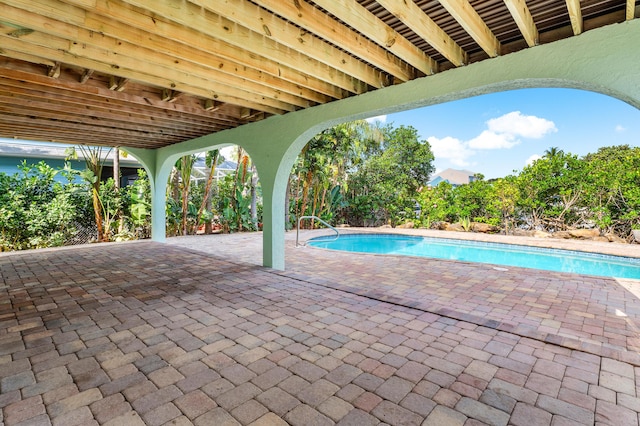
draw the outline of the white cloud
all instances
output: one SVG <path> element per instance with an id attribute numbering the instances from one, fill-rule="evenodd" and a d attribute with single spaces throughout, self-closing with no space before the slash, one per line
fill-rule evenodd
<path id="1" fill-rule="evenodd" d="M 473 149 L 509 149 L 521 142 L 516 139 L 514 135 L 509 133 L 499 133 L 489 130 L 485 130 L 478 136 L 467 142 L 468 146 Z"/>
<path id="2" fill-rule="evenodd" d="M 626 128 L 621 125 L 617 125 L 615 128 L 615 130 L 617 133 L 621 133 L 627 130 L 626 129 Z"/>
<path id="3" fill-rule="evenodd" d="M 525 163 L 527 166 L 532 164 L 537 160 L 542 158 L 543 157 L 537 154 L 532 154 L 525 162 Z"/>
<path id="4" fill-rule="evenodd" d="M 446 137 L 441 139 L 433 136 L 426 139 L 429 143 L 436 159 L 447 159 L 453 164 L 460 167 L 467 167 L 470 163 L 466 160 L 476 153 L 473 150 L 469 149 L 468 144 L 453 137 Z"/>
<path id="5" fill-rule="evenodd" d="M 551 132 L 556 132 L 557 128 L 553 122 L 540 117 L 522 115 L 521 111 L 514 111 L 497 118 L 491 119 L 487 121 L 488 130 L 500 134 L 512 135 L 514 138 L 518 136 L 533 139 L 539 139 Z"/>
<path id="6" fill-rule="evenodd" d="M 367 122 L 372 123 L 376 122 L 377 121 L 383 123 L 385 123 L 387 118 L 387 115 L 378 115 L 380 116 L 371 117 L 366 119 Z"/>
<path id="7" fill-rule="evenodd" d="M 470 159 L 477 151 L 484 150 L 509 149 L 521 143 L 521 139 L 539 139 L 551 132 L 557 132 L 555 124 L 551 121 L 531 115 L 527 116 L 518 111 L 514 111 L 496 118 L 491 119 L 486 122 L 487 128 L 474 138 L 465 141 L 449 136 L 442 138 L 432 136 L 427 138 L 436 159 L 447 159 L 455 166 L 466 167 L 472 164 Z M 540 157 L 535 155 L 527 159 L 528 163 Z"/>

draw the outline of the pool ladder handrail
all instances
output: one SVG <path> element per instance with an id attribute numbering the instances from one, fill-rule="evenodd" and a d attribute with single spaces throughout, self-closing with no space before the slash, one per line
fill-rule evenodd
<path id="1" fill-rule="evenodd" d="M 316 216 L 312 215 L 307 215 L 309 216 L 302 216 L 298 218 L 296 230 L 296 247 L 300 246 L 299 245 L 299 234 L 300 224 L 303 219 L 313 219 L 318 221 L 335 232 L 336 234 L 336 238 L 330 241 L 333 241 L 338 239 L 340 235 L 338 230 L 334 227 L 322 219 Z"/>

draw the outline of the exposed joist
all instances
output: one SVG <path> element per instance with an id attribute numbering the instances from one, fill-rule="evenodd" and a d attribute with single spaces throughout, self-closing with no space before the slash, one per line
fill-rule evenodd
<path id="1" fill-rule="evenodd" d="M 204 69 L 194 64 L 184 63 L 140 46 L 125 43 L 113 38 L 82 29 L 76 29 L 76 36 L 73 41 L 67 40 L 62 36 L 71 30 L 64 22 L 54 20 L 50 17 L 43 17 L 18 8 L 12 8 L 11 22 L 29 22 L 39 31 L 29 36 L 28 41 L 42 45 L 54 43 L 57 50 L 70 53 L 77 61 L 69 60 L 75 64 L 83 58 L 99 61 L 113 69 L 105 72 L 114 72 L 123 76 L 120 70 L 129 69 L 139 75 L 143 73 L 155 77 L 156 82 L 146 81 L 155 85 L 159 79 L 171 78 L 169 85 L 159 85 L 169 88 L 180 83 L 194 87 L 210 87 L 212 92 L 220 90 L 220 96 L 229 95 L 242 98 L 242 94 L 234 88 L 241 87 L 245 94 L 249 91 L 264 97 L 254 97 L 254 102 L 284 110 L 294 110 L 283 103 L 293 103 L 298 106 L 308 107 L 308 103 L 296 96 L 291 96 L 263 85 L 257 85 L 242 79 L 232 73 L 224 74 L 217 69 Z M 260 109 L 255 105 L 245 105 L 245 106 Z M 138 81 L 145 81 L 143 77 L 138 77 Z M 47 32 L 47 38 L 40 31 Z M 212 83 L 215 78 L 219 84 Z M 200 96 L 211 97 L 200 93 Z M 270 99 L 277 100 L 273 103 Z M 225 92 L 225 88 L 231 89 Z M 190 92 L 186 89 L 181 91 Z"/>
<path id="2" fill-rule="evenodd" d="M 626 15 L 626 20 L 631 20 L 635 18 L 636 11 L 635 0 L 627 0 L 626 5 L 626 10 L 625 17 Z"/>
<path id="3" fill-rule="evenodd" d="M 216 102 L 215 100 L 208 99 L 206 99 L 203 106 L 206 111 L 210 111 L 211 112 L 216 111 L 221 108 L 220 107 L 220 103 Z"/>
<path id="4" fill-rule="evenodd" d="M 581 8 L 580 4 L 580 0 L 566 0 L 566 3 L 574 35 L 580 35 L 583 31 L 583 21 Z"/>
<path id="5" fill-rule="evenodd" d="M 491 57 L 499 56 L 501 52 L 501 47 L 499 41 L 480 16 L 471 5 L 468 0 L 440 0 L 440 2 L 445 8 L 486 53 Z"/>
<path id="6" fill-rule="evenodd" d="M 461 66 L 466 64 L 467 60 L 467 56 L 460 46 L 426 14 L 412 1 L 396 0 L 377 0 L 377 2 L 394 15 L 432 46 L 456 66 Z"/>
<path id="7" fill-rule="evenodd" d="M 337 77 L 335 82 L 342 85 L 341 87 L 353 93 L 363 93 L 367 91 L 367 84 L 380 88 L 384 79 L 383 75 L 365 64 L 346 54 L 338 54 L 333 47 L 326 52 L 306 34 L 298 33 L 300 37 L 285 42 L 295 45 L 299 50 L 267 37 L 261 24 L 251 25 L 260 31 L 253 31 L 228 19 L 219 16 L 189 2 L 181 3 L 181 7 L 177 9 L 170 2 L 150 0 L 126 0 L 126 2 L 150 11 L 156 15 L 195 29 L 204 34 L 223 40 L 237 48 L 249 50 L 256 55 L 263 56 L 317 78 L 325 79 L 331 76 Z M 219 8 L 218 2 L 210 2 L 209 7 Z M 348 76 L 345 81 L 340 74 Z M 320 63 L 325 67 L 317 67 Z M 228 7 L 225 1 L 223 6 Z"/>
<path id="8" fill-rule="evenodd" d="M 221 101 L 273 113 L 280 114 L 288 110 L 293 110 L 291 106 L 286 103 L 262 97 L 246 90 L 208 81 L 205 87 L 179 81 L 173 78 L 181 79 L 180 74 L 188 80 L 189 76 L 169 68 L 158 69 L 151 74 L 138 70 L 140 62 L 133 58 L 119 57 L 118 61 L 123 65 L 118 65 L 116 69 L 119 77 L 128 78 L 158 87 L 171 87 L 183 92 L 206 98 L 215 98 Z M 91 68 L 109 74 L 114 72 L 114 65 L 96 59 L 92 56 L 79 55 L 77 49 L 93 49 L 89 46 L 76 46 L 76 52 L 70 52 L 50 47 L 26 43 L 22 40 L 7 38 L 0 35 L 0 43 L 6 46 L 5 55 L 11 57 L 11 51 L 28 52 L 52 60 L 72 64 L 82 68 Z M 108 52 L 103 51 L 102 55 L 110 56 Z"/>
<path id="9" fill-rule="evenodd" d="M 77 99 L 83 99 L 87 102 L 96 104 L 103 103 L 114 108 L 127 108 L 143 114 L 151 114 L 155 110 L 161 111 L 165 119 L 180 118 L 183 113 L 194 117 L 186 119 L 198 121 L 202 111 L 199 109 L 191 108 L 178 104 L 170 104 L 153 99 L 128 94 L 121 92 L 116 92 L 93 86 L 88 86 L 73 82 L 65 82 L 58 80 L 51 80 L 46 77 L 24 71 L 7 69 L 5 68 L 0 76 L 6 83 L 19 87 L 37 86 L 44 92 L 56 91 L 57 96 L 71 96 L 78 93 Z M 224 119 L 224 116 L 219 115 L 220 119 Z M 229 124 L 233 121 L 229 119 Z"/>
<path id="10" fill-rule="evenodd" d="M 504 0 L 504 2 L 511 14 L 529 47 L 536 46 L 539 42 L 539 36 L 538 31 L 530 11 L 525 1 L 526 0 Z"/>
<path id="11" fill-rule="evenodd" d="M 227 0 L 223 2 L 203 0 L 190 0 L 195 4 L 219 16 L 218 21 L 223 25 L 228 25 L 232 22 L 256 33 L 272 39 L 309 57 L 325 64 L 337 70 L 341 70 L 370 85 L 377 88 L 384 87 L 387 80 L 382 73 L 363 62 L 319 38 L 311 31 L 301 30 L 275 15 L 246 0 Z M 138 3 L 143 3 L 148 10 L 156 11 L 160 7 L 157 0 L 134 0 Z M 210 20 L 209 25 L 221 25 L 216 22 L 211 22 L 212 18 L 203 14 L 204 18 Z M 169 7 L 167 11 L 175 17 L 175 8 Z M 304 72 L 304 63 L 299 66 L 300 71 Z M 197 9 L 193 8 L 191 12 L 196 13 Z M 228 38 L 230 33 L 226 32 Z"/>
<path id="12" fill-rule="evenodd" d="M 425 74 L 430 75 L 436 73 L 438 69 L 437 62 L 431 58 L 404 37 L 365 8 L 354 0 L 314 0 L 314 3 L 335 16 L 339 16 L 340 20 L 344 22 L 376 43 L 405 61 Z"/>
<path id="13" fill-rule="evenodd" d="M 110 116 L 102 114 L 97 114 L 95 111 L 78 109 L 74 110 L 67 108 L 53 110 L 50 105 L 45 102 L 21 99 L 11 99 L 0 95 L 0 111 L 4 114 L 11 114 L 15 116 L 35 116 L 46 119 L 77 124 L 96 125 L 121 130 L 144 132 L 148 132 L 152 134 L 159 134 L 181 138 L 190 137 L 195 137 L 201 134 L 195 126 L 189 130 L 185 129 L 181 130 L 164 126 L 154 126 L 152 122 L 141 122 L 130 120 L 125 120 L 123 115 L 119 115 Z M 220 129 L 218 128 L 211 130 L 212 132 Z"/>
<path id="14" fill-rule="evenodd" d="M 61 68 L 61 63 L 59 62 L 55 62 L 53 66 L 48 67 L 47 76 L 53 78 L 57 78 L 60 76 Z"/>
<path id="15" fill-rule="evenodd" d="M 202 65 L 213 63 L 222 71 L 230 70 L 239 76 L 251 80 L 250 76 L 243 75 L 244 69 L 255 70 L 261 75 L 260 80 L 270 85 L 273 79 L 281 79 L 304 89 L 308 89 L 338 99 L 344 98 L 350 92 L 360 93 L 367 90 L 364 82 L 353 88 L 354 80 L 342 72 L 331 72 L 331 68 L 316 61 L 307 61 L 305 71 L 312 71 L 308 74 L 304 74 L 297 70 L 299 55 L 289 51 L 283 58 L 273 59 L 231 44 L 207 34 L 198 31 L 185 25 L 158 18 L 151 21 L 137 8 L 118 0 L 114 0 L 108 3 L 103 0 L 98 0 L 95 7 L 86 13 L 86 29 L 99 27 L 102 34 L 108 35 L 133 44 L 138 43 L 143 38 L 145 47 L 158 53 L 171 56 L 180 55 L 181 60 L 191 60 Z M 203 58 L 205 62 L 198 62 L 198 58 Z M 275 49 L 276 44 L 270 41 Z M 285 86 L 282 91 L 288 91 Z"/>
<path id="16" fill-rule="evenodd" d="M 290 21 L 310 32 L 338 46 L 359 58 L 394 76 L 398 81 L 403 82 L 416 78 L 416 72 L 411 66 L 392 55 L 386 50 L 364 37 L 356 31 L 346 26 L 328 15 L 323 13 L 317 8 L 303 0 L 298 0 L 294 2 L 287 2 L 280 0 L 253 0 L 257 4 Z"/>
<path id="17" fill-rule="evenodd" d="M 125 87 L 130 80 L 130 79 L 111 76 L 110 79 L 109 89 L 112 90 L 119 91 L 123 91 Z"/>
<path id="18" fill-rule="evenodd" d="M 79 80 L 80 83 L 86 83 L 93 74 L 94 72 L 94 70 L 90 69 L 85 69 L 81 76 Z"/>

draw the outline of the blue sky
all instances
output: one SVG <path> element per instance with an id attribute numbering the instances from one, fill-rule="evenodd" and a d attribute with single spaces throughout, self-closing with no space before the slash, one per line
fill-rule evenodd
<path id="1" fill-rule="evenodd" d="M 412 126 L 417 129 L 421 139 L 430 141 L 435 157 L 436 172 L 447 168 L 464 169 L 483 174 L 487 179 L 505 176 L 519 170 L 550 147 L 557 147 L 565 151 L 582 156 L 604 146 L 627 144 L 640 147 L 640 110 L 617 99 L 596 93 L 572 89 L 524 89 L 481 96 L 374 118 L 398 126 L 403 125 Z"/>

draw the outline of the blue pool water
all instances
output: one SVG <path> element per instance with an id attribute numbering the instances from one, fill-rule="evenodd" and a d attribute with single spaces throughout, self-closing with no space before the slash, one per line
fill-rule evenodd
<path id="1" fill-rule="evenodd" d="M 599 276 L 640 279 L 640 259 L 563 250 L 532 247 L 527 246 L 459 240 L 385 234 L 343 234 L 337 239 L 333 236 L 313 238 L 307 242 L 307 246 L 336 250 L 366 253 L 404 255 L 485 263 L 498 265 L 522 267 Z"/>

